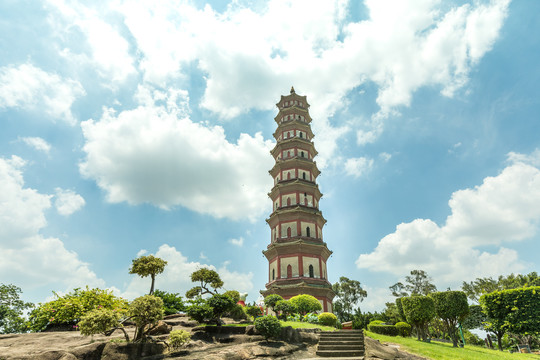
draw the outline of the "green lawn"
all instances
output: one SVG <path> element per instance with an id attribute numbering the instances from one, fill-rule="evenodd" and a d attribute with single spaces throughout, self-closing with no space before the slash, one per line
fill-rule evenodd
<path id="1" fill-rule="evenodd" d="M 510 359 L 514 360 L 527 359 L 534 359 L 539 360 L 540 356 L 533 354 L 524 354 L 504 352 L 471 345 L 467 345 L 463 348 L 453 348 L 451 344 L 433 341 L 430 343 L 419 341 L 414 338 L 393 337 L 376 334 L 365 330 L 366 335 L 374 339 L 380 340 L 382 342 L 388 342 L 400 344 L 402 350 L 435 360 L 487 360 Z"/>
<path id="2" fill-rule="evenodd" d="M 301 328 L 319 328 L 323 331 L 335 331 L 336 329 L 337 328 L 326 326 L 318 325 L 305 322 L 282 321 L 281 321 L 281 324 L 283 327 L 290 326 L 294 329 Z"/>

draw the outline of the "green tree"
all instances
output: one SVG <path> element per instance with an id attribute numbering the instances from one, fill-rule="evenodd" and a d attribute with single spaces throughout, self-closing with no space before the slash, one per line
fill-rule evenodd
<path id="1" fill-rule="evenodd" d="M 213 295 L 218 293 L 217 289 L 221 288 L 224 284 L 219 275 L 216 271 L 206 268 L 201 268 L 191 274 L 191 281 L 197 283 L 197 281 L 200 285 L 194 287 L 186 292 L 186 297 L 190 299 L 207 294 Z"/>
<path id="2" fill-rule="evenodd" d="M 167 264 L 167 261 L 161 259 L 153 256 L 152 254 L 148 256 L 142 256 L 136 259 L 132 260 L 132 265 L 129 272 L 131 274 L 136 274 L 143 277 L 151 276 L 151 286 L 149 294 L 151 296 L 154 292 L 154 288 L 155 280 L 156 275 L 162 273 L 164 269 Z"/>
<path id="3" fill-rule="evenodd" d="M 413 270 L 409 273 L 412 275 L 405 277 L 405 284 L 399 282 L 389 287 L 391 291 L 393 296 L 400 297 L 404 297 L 416 295 L 423 295 L 425 296 L 433 292 L 437 292 L 436 286 L 431 282 L 433 281 L 424 270 Z"/>
<path id="4" fill-rule="evenodd" d="M 288 300 L 292 303 L 300 314 L 304 315 L 310 312 L 316 312 L 322 310 L 322 306 L 320 302 L 314 297 L 310 295 L 306 294 L 300 294 L 302 295 L 297 295 Z"/>
<path id="5" fill-rule="evenodd" d="M 281 323 L 276 317 L 271 315 L 261 317 L 257 318 L 254 323 L 255 329 L 263 336 L 264 336 L 267 342 L 271 338 L 278 338 L 281 333 Z"/>
<path id="6" fill-rule="evenodd" d="M 161 298 L 151 295 L 144 295 L 146 296 L 139 297 L 133 300 L 129 307 L 128 316 L 135 322 L 136 328 L 134 336 L 134 341 L 145 341 L 148 332 L 152 330 L 157 324 L 159 320 L 163 319 L 163 302 Z"/>
<path id="7" fill-rule="evenodd" d="M 494 332 L 497 336 L 499 350 L 502 350 L 502 338 L 505 332 L 521 335 L 529 340 L 531 336 L 536 336 L 540 335 L 540 286 L 499 291 L 482 295 L 479 300 L 482 307 L 488 319 L 486 329 Z"/>
<path id="8" fill-rule="evenodd" d="M 466 294 L 461 291 L 446 291 L 444 292 L 437 292 L 430 295 L 434 301 L 436 314 L 444 323 L 447 331 L 453 343 L 453 347 L 457 347 L 458 341 L 458 337 L 457 328 L 458 324 L 462 322 L 469 312 L 469 308 Z"/>
<path id="9" fill-rule="evenodd" d="M 484 323 L 487 322 L 487 318 L 483 311 L 481 305 L 469 305 L 469 313 L 461 323 L 463 328 L 468 329 L 480 329 L 484 330 Z"/>
<path id="10" fill-rule="evenodd" d="M 235 305 L 234 301 L 231 297 L 224 294 L 215 294 L 206 301 L 207 305 L 212 308 L 213 316 L 213 321 L 214 319 L 219 327 L 221 323 L 220 320 L 223 314 L 233 309 Z"/>
<path id="11" fill-rule="evenodd" d="M 491 277 L 477 278 L 473 281 L 469 282 L 463 282 L 462 289 L 466 294 L 468 298 L 478 304 L 479 303 L 479 299 L 482 295 L 497 291 L 513 289 L 534 286 L 540 286 L 540 278 L 536 272 L 532 272 L 526 275 L 516 274 L 518 275 L 511 274 L 506 276 L 500 275 L 496 280 Z"/>
<path id="12" fill-rule="evenodd" d="M 0 284 L 0 334 L 17 333 L 23 332 L 27 330 L 23 314 L 24 310 L 32 308 L 34 304 L 25 302 L 20 299 L 21 289 L 11 284 Z"/>
<path id="13" fill-rule="evenodd" d="M 224 293 L 224 295 L 228 296 L 233 300 L 235 304 L 239 302 L 240 298 L 240 294 L 238 291 L 234 290 L 229 290 Z"/>
<path id="14" fill-rule="evenodd" d="M 194 304 L 188 307 L 187 312 L 188 316 L 192 319 L 202 324 L 209 321 L 213 318 L 213 308 L 204 302 L 198 304 Z"/>
<path id="15" fill-rule="evenodd" d="M 275 304 L 274 309 L 275 311 L 280 314 L 280 317 L 286 319 L 288 315 L 289 316 L 297 312 L 298 311 L 294 305 L 288 300 L 280 300 Z"/>
<path id="16" fill-rule="evenodd" d="M 270 294 L 264 298 L 264 303 L 266 307 L 271 309 L 272 311 L 276 312 L 274 308 L 277 302 L 283 300 L 284 300 L 280 295 L 276 294 Z"/>
<path id="17" fill-rule="evenodd" d="M 361 287 L 361 283 L 356 280 L 352 280 L 346 277 L 342 276 L 339 281 L 333 284 L 332 288 L 336 295 L 337 299 L 334 300 L 333 304 L 335 313 L 341 322 L 351 321 L 353 317 L 353 313 L 356 305 L 360 302 L 367 296 L 367 292 Z"/>
<path id="18" fill-rule="evenodd" d="M 163 291 L 156 289 L 153 295 L 161 298 L 163 302 L 164 306 L 164 314 L 166 315 L 177 314 L 178 312 L 185 311 L 185 306 L 183 302 L 182 297 L 177 293 L 171 293 Z"/>
<path id="19" fill-rule="evenodd" d="M 262 315 L 262 312 L 260 307 L 255 305 L 250 305 L 252 306 L 246 306 L 246 310 L 245 308 L 247 314 L 255 319 L 256 318 Z"/>
<path id="20" fill-rule="evenodd" d="M 404 313 L 408 323 L 414 325 L 417 330 L 417 334 L 418 340 L 427 340 L 426 324 L 435 316 L 435 305 L 433 299 L 427 296 L 411 296 L 409 297 L 403 297 L 401 300 Z"/>

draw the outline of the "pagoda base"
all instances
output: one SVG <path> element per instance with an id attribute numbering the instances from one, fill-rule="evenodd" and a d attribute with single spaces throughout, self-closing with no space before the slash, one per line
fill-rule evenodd
<path id="1" fill-rule="evenodd" d="M 318 280 L 316 283 L 308 282 L 302 279 L 298 279 L 298 281 L 292 281 L 288 279 L 285 281 L 275 281 L 266 285 L 267 290 L 261 290 L 260 293 L 265 297 L 271 294 L 277 294 L 287 300 L 297 295 L 306 294 L 313 296 L 320 301 L 324 312 L 333 312 L 332 301 L 335 295 L 330 284 L 326 281 L 320 283 Z"/>

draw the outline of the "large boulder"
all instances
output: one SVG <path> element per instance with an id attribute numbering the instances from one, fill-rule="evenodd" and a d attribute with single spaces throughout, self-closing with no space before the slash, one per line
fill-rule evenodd
<path id="1" fill-rule="evenodd" d="M 172 331 L 172 326 L 161 320 L 160 320 L 156 326 L 152 328 L 151 329 L 148 333 L 150 335 L 159 335 L 168 334 Z"/>

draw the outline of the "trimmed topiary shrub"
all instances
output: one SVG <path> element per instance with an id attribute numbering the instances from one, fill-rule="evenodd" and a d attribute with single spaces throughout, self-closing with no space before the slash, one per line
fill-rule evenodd
<path id="1" fill-rule="evenodd" d="M 262 315 L 262 311 L 260 307 L 255 305 L 251 305 L 253 306 L 248 306 L 245 308 L 245 312 L 250 316 L 254 318 L 254 319 Z"/>
<path id="2" fill-rule="evenodd" d="M 234 304 L 234 305 L 231 310 L 230 310 L 224 315 L 227 317 L 233 318 L 235 320 L 245 320 L 247 319 L 247 315 L 244 307 L 238 304 Z"/>
<path id="3" fill-rule="evenodd" d="M 274 308 L 277 302 L 283 300 L 284 300 L 280 295 L 276 294 L 270 294 L 264 298 L 264 302 L 265 306 L 275 312 Z"/>
<path id="4" fill-rule="evenodd" d="M 286 319 L 289 316 L 297 312 L 297 310 L 295 306 L 288 300 L 280 300 L 275 304 L 274 309 L 275 311 L 280 313 L 280 318 Z"/>
<path id="5" fill-rule="evenodd" d="M 337 316 L 332 313 L 324 312 L 318 315 L 319 324 L 327 326 L 332 326 L 332 327 L 336 326 L 337 320 Z"/>
<path id="6" fill-rule="evenodd" d="M 102 309 L 93 310 L 84 315 L 79 323 L 78 323 L 81 334 L 85 336 L 88 336 L 96 334 L 102 334 L 106 335 L 109 330 L 119 326 L 119 321 L 121 314 L 118 312 L 113 310 L 100 308 Z"/>
<path id="7" fill-rule="evenodd" d="M 276 317 L 271 315 L 261 317 L 257 318 L 254 323 L 255 329 L 263 336 L 264 336 L 267 342 L 271 338 L 278 338 L 281 333 L 281 323 Z"/>
<path id="8" fill-rule="evenodd" d="M 161 298 L 151 295 L 144 295 L 133 300 L 129 307 L 128 316 L 136 323 L 136 331 L 134 337 L 134 341 L 140 340 L 144 341 L 147 332 L 163 318 L 163 302 Z M 146 326 L 150 327 L 145 330 Z"/>
<path id="9" fill-rule="evenodd" d="M 395 324 L 395 326 L 398 331 L 398 335 L 404 337 L 410 337 L 412 326 L 405 322 L 399 322 Z"/>
<path id="10" fill-rule="evenodd" d="M 388 325 L 383 323 L 385 322 L 378 320 L 377 320 L 370 322 L 368 325 L 368 330 L 375 333 L 383 335 L 393 336 L 397 336 L 398 334 L 398 328 L 394 325 Z"/>
<path id="11" fill-rule="evenodd" d="M 289 300 L 296 308 L 300 314 L 305 314 L 311 312 L 316 312 L 321 310 L 322 306 L 320 302 L 313 296 L 306 294 L 300 294 L 302 295 L 297 295 L 293 297 Z"/>

